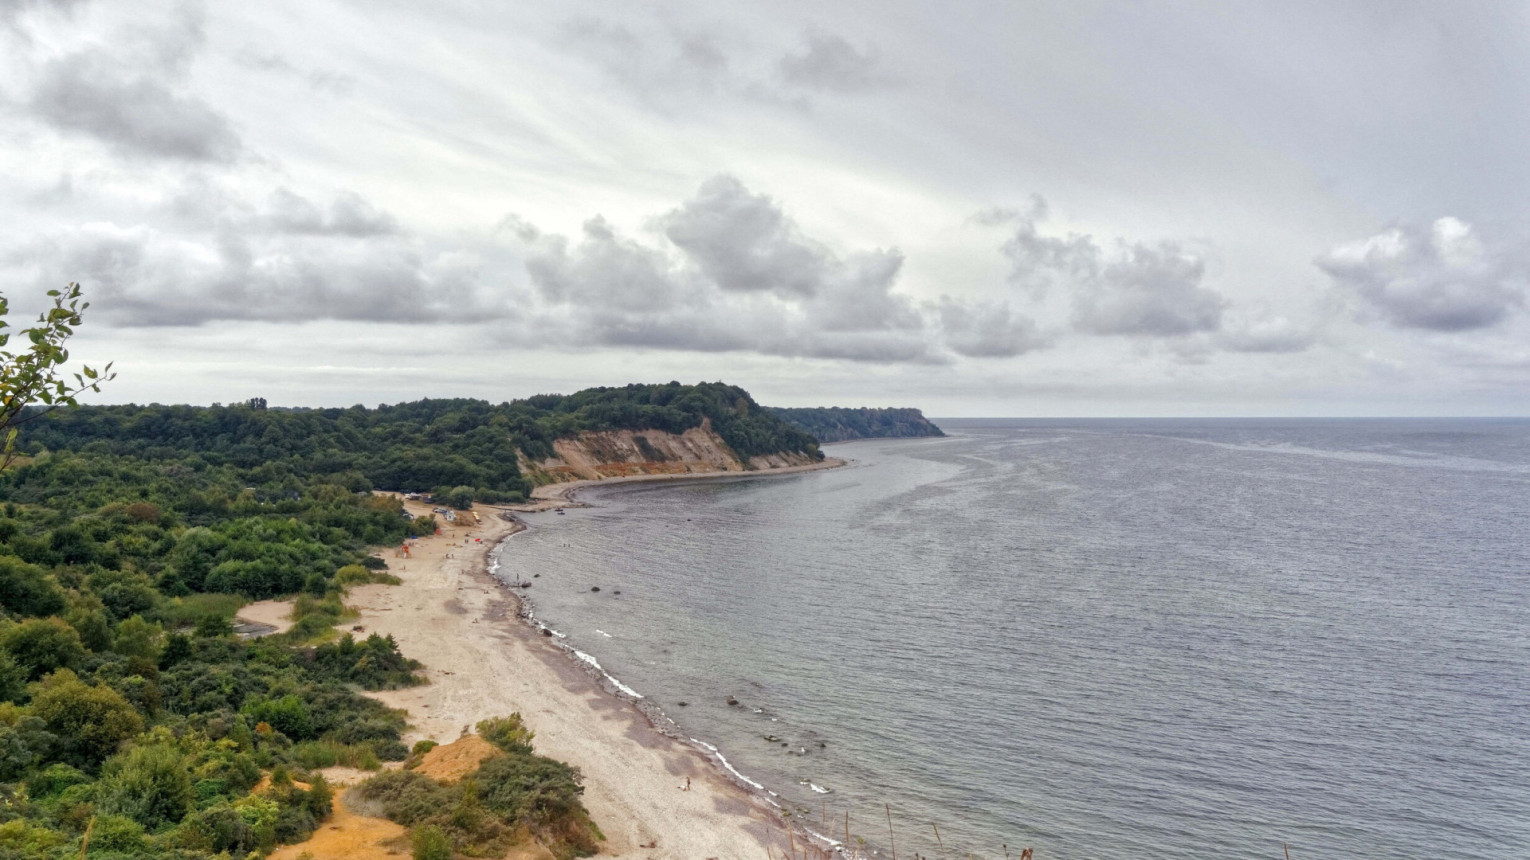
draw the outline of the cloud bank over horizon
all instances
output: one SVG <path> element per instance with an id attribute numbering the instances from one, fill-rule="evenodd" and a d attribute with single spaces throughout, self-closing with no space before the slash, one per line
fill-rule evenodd
<path id="1" fill-rule="evenodd" d="M 204 399 L 243 371 L 251 388 L 294 379 L 296 399 L 353 391 L 370 400 L 401 399 L 409 373 L 376 372 L 359 357 L 336 365 L 330 343 L 362 357 L 403 328 L 436 350 L 419 372 L 464 395 L 516 382 L 461 370 L 465 353 L 503 358 L 529 387 L 701 375 L 829 402 L 925 402 L 946 413 L 1530 412 L 1530 323 L 1525 312 L 1530 230 L 1509 193 L 1526 169 L 1509 155 L 1530 133 L 1508 110 L 1522 93 L 1484 57 L 1444 78 L 1436 55 L 1396 40 L 1433 13 L 1356 3 L 1326 11 L 1331 41 L 1315 48 L 1292 38 L 1294 21 L 1271 8 L 1163 7 L 1149 27 L 1138 7 L 1112 6 L 1114 15 L 978 4 L 951 18 L 926 20 L 915 5 L 897 22 L 788 3 L 769 20 L 746 7 L 600 9 L 549 4 L 428 16 L 394 7 L 369 16 L 342 2 L 236 10 L 188 2 L 148 3 L 139 11 L 83 0 L 14 5 L 1 14 L 0 289 L 17 304 L 68 281 L 82 281 L 93 303 L 82 343 L 126 367 L 125 398 Z M 1435 88 L 1414 91 L 1410 117 L 1450 115 L 1457 90 L 1503 110 L 1458 146 L 1498 173 L 1496 184 L 1426 166 L 1407 142 L 1388 144 L 1413 192 L 1393 193 L 1403 174 L 1292 130 L 1353 135 L 1361 144 L 1453 131 L 1380 116 L 1328 114 L 1324 88 L 1347 73 L 1343 49 Z M 1243 31 L 1260 33 L 1313 75 L 1273 78 L 1259 60 L 1233 61 Z M 1449 36 L 1463 46 L 1491 40 L 1502 22 L 1480 9 Z M 196 358 L 236 342 L 251 352 L 246 371 Z M 1218 71 L 1190 85 L 1156 50 Z M 1274 115 L 1301 101 L 1303 126 L 1245 110 L 1250 93 Z M 1394 98 L 1382 80 L 1348 79 L 1366 98 Z M 1166 94 L 1189 85 L 1200 94 L 1200 114 Z M 1019 33 L 1029 53 L 1005 45 L 997 33 Z M 1210 27 L 1238 15 L 1245 31 Z"/>

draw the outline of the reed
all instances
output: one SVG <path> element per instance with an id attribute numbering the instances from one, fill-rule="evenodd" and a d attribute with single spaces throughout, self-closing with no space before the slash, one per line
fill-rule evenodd
<path id="1" fill-rule="evenodd" d="M 896 860 L 897 857 L 896 852 L 895 839 L 892 820 L 890 812 L 890 804 L 884 803 L 884 808 L 886 812 L 889 830 L 889 844 L 892 857 L 892 860 Z"/>

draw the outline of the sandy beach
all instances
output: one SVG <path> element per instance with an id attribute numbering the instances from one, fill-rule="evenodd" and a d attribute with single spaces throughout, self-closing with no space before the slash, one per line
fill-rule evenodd
<path id="1" fill-rule="evenodd" d="M 578 766 L 584 775 L 584 802 L 606 838 L 600 856 L 626 858 L 760 858 L 788 852 L 788 838 L 770 804 L 734 782 L 701 751 L 658 732 L 635 704 L 608 693 L 562 650 L 518 618 L 518 598 L 487 574 L 487 554 L 497 543 L 524 526 L 501 517 L 501 508 L 478 505 L 479 523 L 469 515 L 442 525 L 441 535 L 413 540 L 409 558 L 383 554 L 402 586 L 369 585 L 353 589 L 347 602 L 361 614 L 353 624 L 396 639 L 403 653 L 424 663 L 429 685 L 371 695 L 408 713 L 411 726 L 406 742 L 427 738 L 445 743 L 456 739 L 480 720 L 519 711 L 535 733 L 536 751 Z M 571 504 L 573 491 L 588 485 L 633 481 L 740 477 L 740 472 L 715 475 L 668 475 L 566 483 L 541 488 L 529 509 Z M 839 460 L 816 465 L 746 473 L 742 476 L 764 476 L 841 465 Z M 411 514 L 430 514 L 430 505 L 408 501 Z M 800 857 L 805 848 L 799 838 L 794 845 Z"/>

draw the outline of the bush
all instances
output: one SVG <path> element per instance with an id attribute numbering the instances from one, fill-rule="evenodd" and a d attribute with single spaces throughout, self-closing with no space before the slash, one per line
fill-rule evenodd
<path id="1" fill-rule="evenodd" d="M 56 747 L 57 738 L 47 730 L 43 721 L 35 716 L 18 712 L 13 720 L 6 720 L 6 724 L 0 726 L 0 781 L 13 781 L 47 758 Z"/>
<path id="2" fill-rule="evenodd" d="M 361 642 L 357 642 L 350 634 L 345 634 L 336 643 L 321 645 L 313 652 L 313 665 L 324 676 L 359 685 L 368 690 L 396 689 L 421 684 L 425 681 L 413 673 L 423 665 L 401 654 L 394 639 L 373 634 Z"/>
<path id="3" fill-rule="evenodd" d="M 255 723 L 264 722 L 294 741 L 308 740 L 313 736 L 313 719 L 305 702 L 297 696 L 289 694 L 276 699 L 261 699 L 247 703 L 240 712 Z"/>
<path id="4" fill-rule="evenodd" d="M 221 803 L 206 810 L 189 815 L 176 833 L 173 841 L 178 847 L 213 854 L 227 853 L 237 857 L 241 857 L 260 848 L 260 835 L 255 827 L 231 804 Z"/>
<path id="5" fill-rule="evenodd" d="M 121 855 L 141 855 L 147 847 L 144 828 L 139 822 L 121 815 L 107 814 L 97 817 L 91 829 L 89 846 L 91 854 L 114 853 Z"/>
<path id="6" fill-rule="evenodd" d="M 192 807 L 193 789 L 184 757 L 179 750 L 166 742 L 135 747 L 126 754 L 115 757 L 107 762 L 98 790 L 98 807 L 102 812 L 127 816 L 151 831 L 179 822 Z"/>
<path id="7" fill-rule="evenodd" d="M 450 839 L 438 826 L 426 825 L 415 829 L 412 835 L 413 860 L 452 860 L 454 854 Z"/>
<path id="8" fill-rule="evenodd" d="M 11 556 L 0 557 L 0 607 L 22 616 L 46 616 L 62 612 L 65 606 L 64 596 L 62 591 L 43 569 Z"/>
<path id="9" fill-rule="evenodd" d="M 594 854 L 600 837 L 579 799 L 583 791 L 578 770 L 560 762 L 520 751 L 485 760 L 478 770 L 456 785 L 445 786 L 415 771 L 389 771 L 367 781 L 356 790 L 361 800 L 374 805 L 384 817 L 419 831 L 434 825 L 465 854 L 484 856 L 503 853 L 518 833 L 530 832 L 559 859 Z"/>
<path id="10" fill-rule="evenodd" d="M 579 798 L 583 791 L 580 772 L 575 767 L 543 756 L 531 755 L 509 755 L 490 758 L 484 762 L 474 776 L 481 787 L 484 805 L 511 822 L 543 827 L 582 809 Z"/>
<path id="11" fill-rule="evenodd" d="M 485 740 L 509 753 L 531 753 L 534 732 L 524 726 L 521 715 L 517 712 L 506 717 L 486 719 L 476 725 L 477 734 Z"/>
<path id="12" fill-rule="evenodd" d="M 460 510 L 466 510 L 471 509 L 476 494 L 474 488 L 469 486 L 457 486 L 436 495 L 438 501 L 453 508 Z"/>
<path id="13" fill-rule="evenodd" d="M 92 767 L 111 755 L 122 742 L 143 731 L 143 719 L 120 694 L 106 686 L 92 687 L 82 682 L 69 669 L 61 669 L 32 687 L 31 711 L 43 721 L 47 731 L 58 737 L 66 761 Z"/>
<path id="14" fill-rule="evenodd" d="M 26 671 L 28 680 L 36 680 L 49 673 L 63 668 L 77 668 L 85 655 L 85 650 L 77 631 L 62 620 L 57 618 L 31 620 L 8 626 L 0 633 L 0 646 Z"/>
<path id="15" fill-rule="evenodd" d="M 363 800 L 377 804 L 383 816 L 398 823 L 411 827 L 429 820 L 456 805 L 456 792 L 423 775 L 410 771 L 390 771 L 371 778 L 356 789 Z"/>
<path id="16" fill-rule="evenodd" d="M 6 652 L 0 650 L 0 701 L 7 702 L 19 701 L 25 695 L 25 687 L 28 680 L 28 674 L 27 669 L 19 664 Z"/>

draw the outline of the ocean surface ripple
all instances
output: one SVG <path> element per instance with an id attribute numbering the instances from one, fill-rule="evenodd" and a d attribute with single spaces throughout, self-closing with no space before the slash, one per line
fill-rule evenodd
<path id="1" fill-rule="evenodd" d="M 941 422 L 948 439 L 869 441 L 830 446 L 853 467 L 766 480 L 636 485 L 585 492 L 598 507 L 527 517 L 533 526 L 502 554 L 510 574 L 534 579 L 537 614 L 619 679 L 774 792 L 812 826 L 841 836 L 847 810 L 853 835 L 885 847 L 890 803 L 899 853 L 939 856 L 931 822 L 939 826 L 946 856 L 1000 857 L 1032 845 L 1038 858 L 1281 858 L 1315 858 L 1530 858 L 1530 422 L 1509 420 L 971 421 Z"/>

